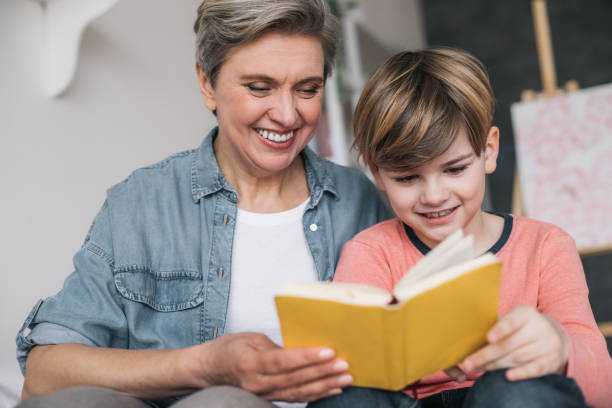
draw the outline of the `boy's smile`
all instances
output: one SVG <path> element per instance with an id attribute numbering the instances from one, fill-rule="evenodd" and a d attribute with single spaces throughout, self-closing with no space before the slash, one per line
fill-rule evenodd
<path id="1" fill-rule="evenodd" d="M 418 237 L 430 247 L 434 247 L 453 232 L 461 228 L 467 234 L 473 234 L 480 237 L 486 223 L 485 214 L 481 209 L 485 191 L 485 175 L 495 170 L 498 145 L 498 129 L 493 127 L 488 136 L 485 151 L 478 156 L 474 151 L 464 131 L 460 132 L 448 150 L 441 155 L 407 173 L 398 173 L 381 169 L 374 172 L 379 187 L 386 192 L 393 210 L 402 221 L 412 228 Z"/>
<path id="2" fill-rule="evenodd" d="M 455 211 L 460 206 L 456 206 L 445 210 L 430 212 L 423 212 L 419 214 L 426 218 L 428 222 L 433 223 L 442 223 L 446 221 Z"/>

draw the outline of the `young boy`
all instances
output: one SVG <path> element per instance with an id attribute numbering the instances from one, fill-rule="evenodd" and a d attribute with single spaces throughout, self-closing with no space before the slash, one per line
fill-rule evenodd
<path id="1" fill-rule="evenodd" d="M 390 291 L 403 274 L 430 250 L 458 228 L 474 236 L 476 253 L 493 252 L 503 263 L 498 322 L 487 334 L 488 344 L 468 357 L 457 367 L 425 377 L 403 392 L 396 392 L 356 388 L 345 389 L 342 395 L 323 400 L 312 406 L 323 407 L 399 406 L 406 407 L 421 406 L 460 407 L 583 407 L 587 403 L 596 407 L 609 407 L 612 402 L 612 363 L 603 337 L 596 326 L 590 306 L 581 262 L 572 239 L 554 225 L 517 216 L 485 212 L 481 208 L 485 190 L 485 175 L 495 171 L 499 145 L 499 129 L 491 126 L 494 107 L 494 99 L 487 75 L 480 62 L 466 52 L 450 49 L 430 49 L 417 52 L 403 52 L 391 58 L 376 71 L 367 84 L 355 112 L 355 146 L 375 177 L 380 189 L 385 191 L 397 218 L 376 225 L 360 233 L 345 245 L 336 271 L 335 280 L 370 284 Z"/>

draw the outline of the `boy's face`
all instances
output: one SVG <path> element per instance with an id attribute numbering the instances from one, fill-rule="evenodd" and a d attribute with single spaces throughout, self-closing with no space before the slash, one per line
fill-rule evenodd
<path id="1" fill-rule="evenodd" d="M 471 146 L 465 132 L 461 132 L 447 151 L 440 156 L 422 165 L 407 173 L 397 173 L 381 169 L 373 171 L 379 188 L 387 193 L 391 205 L 396 215 L 405 223 L 411 227 L 419 238 L 430 247 L 433 247 L 459 228 L 463 229 L 466 234 L 473 234 L 478 238 L 484 231 L 484 224 L 481 207 L 485 191 L 485 175 L 495 171 L 498 150 L 499 134 L 498 128 L 492 127 L 488 134 L 485 151 L 478 156 Z"/>

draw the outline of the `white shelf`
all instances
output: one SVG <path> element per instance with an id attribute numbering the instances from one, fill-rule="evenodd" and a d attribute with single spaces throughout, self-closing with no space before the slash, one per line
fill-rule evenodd
<path id="1" fill-rule="evenodd" d="M 85 28 L 93 21 L 109 10 L 118 0 L 33 0 L 39 3 L 43 9 L 44 17 L 44 39 L 43 56 L 45 75 L 45 92 L 50 97 L 56 97 L 66 90 L 75 75 L 78 58 L 80 41 Z"/>

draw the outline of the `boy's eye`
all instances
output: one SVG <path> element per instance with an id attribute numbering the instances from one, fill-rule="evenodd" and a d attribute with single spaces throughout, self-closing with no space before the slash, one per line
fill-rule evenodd
<path id="1" fill-rule="evenodd" d="M 468 166 L 467 165 L 463 165 L 463 166 L 456 167 L 452 167 L 447 169 L 446 172 L 452 175 L 455 175 L 460 174 L 467 169 Z"/>
<path id="2" fill-rule="evenodd" d="M 415 181 L 418 177 L 418 175 L 403 175 L 405 176 L 401 176 L 395 177 L 395 181 L 399 183 L 407 183 Z"/>

